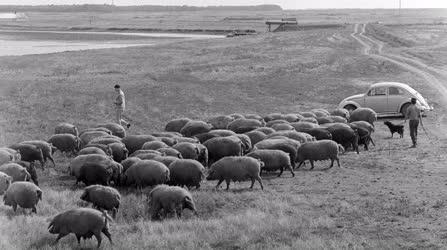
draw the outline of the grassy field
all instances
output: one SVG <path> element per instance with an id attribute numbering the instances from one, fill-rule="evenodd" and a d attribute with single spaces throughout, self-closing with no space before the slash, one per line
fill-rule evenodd
<path id="1" fill-rule="evenodd" d="M 0 25 L 4 28 L 27 28 L 32 27 L 46 29 L 50 28 L 67 29 L 73 28 L 94 29 L 176 29 L 203 31 L 217 31 L 238 29 L 243 30 L 255 30 L 259 32 L 265 32 L 267 28 L 264 22 L 269 19 L 278 19 L 286 17 L 296 17 L 300 25 L 305 26 L 317 24 L 341 24 L 365 22 L 376 22 L 397 24 L 432 23 L 447 23 L 447 14 L 445 9 L 405 9 L 400 12 L 394 9 L 376 9 L 372 10 L 350 9 L 340 10 L 293 10 L 271 11 L 176 11 L 155 12 L 121 11 L 97 12 L 41 12 L 25 11 L 26 19 L 12 20 L 0 20 Z"/>
<path id="2" fill-rule="evenodd" d="M 386 128 L 379 120 L 373 137 L 377 145 L 369 151 L 361 151 L 359 155 L 349 152 L 341 157 L 342 167 L 323 171 L 329 163 L 320 161 L 313 171 L 298 169 L 294 178 L 286 171 L 280 179 L 271 175 L 263 176 L 265 188 L 263 192 L 256 184 L 254 190 L 248 190 L 249 183 L 231 184 L 231 191 L 213 190 L 214 182 L 205 182 L 201 189 L 192 191 L 199 213 L 198 218 L 187 212 L 184 219 L 153 222 L 148 219 L 146 196 L 131 190 L 121 189 L 123 197 L 121 210 L 111 227 L 116 249 L 211 249 L 402 249 L 445 249 L 447 233 L 446 161 L 445 96 L 422 78 L 389 62 L 362 55 L 360 45 L 350 36 L 354 29 L 352 23 L 339 28 L 279 33 L 264 33 L 255 36 L 216 40 L 185 41 L 150 47 L 127 48 L 0 58 L 0 146 L 30 139 L 48 139 L 58 121 L 72 122 L 82 129 L 100 122 L 112 120 L 113 84 L 121 84 L 128 100 L 126 115 L 133 125 L 128 133 L 146 133 L 160 131 L 170 118 L 184 117 L 203 119 L 217 114 L 244 113 L 296 112 L 319 108 L 333 109 L 343 97 L 365 91 L 371 83 L 390 80 L 410 83 L 435 106 L 435 111 L 424 120 L 428 135 L 420 131 L 419 149 L 409 149 L 410 139 L 407 130 L 404 139 L 390 139 Z M 0 249 L 54 249 L 52 243 L 56 237 L 47 232 L 48 219 L 60 211 L 77 206 L 86 206 L 78 200 L 84 186 L 75 186 L 73 178 L 66 176 L 69 159 L 57 153 L 56 167 L 38 171 L 44 194 L 36 215 L 28 216 L 0 204 Z M 434 75 L 444 82 L 447 25 L 434 25 L 431 18 L 429 24 L 384 26 L 377 24 L 368 29 L 368 35 L 385 43 L 385 50 L 415 58 L 440 71 Z M 75 237 L 71 235 L 60 241 L 58 248 L 77 248 Z M 322 13 L 314 13 L 315 20 L 323 20 Z M 82 246 L 92 248 L 96 243 L 88 241 Z M 414 17 L 407 23 L 415 23 L 421 20 Z M 104 241 L 103 249 L 110 249 L 109 243 Z M 360 12 L 355 20 L 363 18 Z"/>

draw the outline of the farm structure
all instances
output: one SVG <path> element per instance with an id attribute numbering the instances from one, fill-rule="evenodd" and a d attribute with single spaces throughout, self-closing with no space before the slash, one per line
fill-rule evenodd
<path id="1" fill-rule="evenodd" d="M 284 31 L 289 27 L 294 27 L 296 30 L 298 23 L 296 18 L 283 18 L 279 20 L 267 20 L 266 23 L 267 27 L 268 25 L 268 30 L 269 32 Z M 278 25 L 278 27 L 276 29 L 272 30 L 272 25 Z"/>

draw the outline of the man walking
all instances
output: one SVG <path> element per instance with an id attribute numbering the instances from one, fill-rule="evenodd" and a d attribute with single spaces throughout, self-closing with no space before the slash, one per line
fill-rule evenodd
<path id="1" fill-rule="evenodd" d="M 114 86 L 115 91 L 117 95 L 116 95 L 114 103 L 115 105 L 116 118 L 116 122 L 121 125 L 123 125 L 123 124 L 128 128 L 130 127 L 130 123 L 129 123 L 123 119 L 122 118 L 122 113 L 124 112 L 125 108 L 125 97 L 123 92 L 118 84 Z"/>
<path id="2" fill-rule="evenodd" d="M 417 133 L 419 122 L 420 120 L 421 126 L 423 126 L 422 121 L 421 111 L 419 107 L 417 107 L 416 102 L 416 98 L 411 98 L 411 104 L 408 108 L 407 107 L 404 124 L 408 118 L 409 122 L 409 126 L 410 134 L 412 141 L 413 145 L 410 147 L 415 148 L 417 144 L 417 137 L 418 131 Z"/>

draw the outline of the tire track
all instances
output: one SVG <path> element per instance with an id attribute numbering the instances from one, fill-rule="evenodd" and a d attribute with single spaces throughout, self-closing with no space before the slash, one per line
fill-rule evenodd
<path id="1" fill-rule="evenodd" d="M 386 56 L 383 52 L 384 43 L 375 40 L 365 35 L 366 29 L 366 24 L 362 24 L 361 30 L 360 28 L 360 24 L 356 24 L 354 28 L 354 32 L 350 35 L 363 46 L 362 54 L 367 55 L 380 60 L 388 61 L 395 64 L 400 67 L 420 76 L 429 84 L 436 88 L 442 95 L 444 98 L 440 99 L 444 106 L 447 105 L 447 87 L 435 76 L 431 73 L 434 73 L 441 76 L 445 79 L 446 78 L 442 71 L 429 66 L 417 60 L 398 55 L 387 53 Z"/>
<path id="2" fill-rule="evenodd" d="M 389 58 L 392 58 L 400 61 L 406 63 L 410 64 L 413 66 L 421 68 L 426 71 L 430 71 L 430 73 L 433 73 L 443 78 L 447 78 L 447 71 L 446 71 L 432 67 L 420 61 L 407 57 L 400 55 L 387 52 L 385 56 Z M 366 32 L 366 24 L 364 24 L 362 30 L 360 34 L 362 37 L 366 39 L 376 47 L 377 47 L 377 54 L 384 56 L 383 54 L 384 42 L 378 40 L 374 38 L 370 37 L 365 34 Z"/>
<path id="3" fill-rule="evenodd" d="M 359 28 L 360 25 L 356 23 L 354 27 L 354 31 L 355 32 L 351 33 L 351 37 L 353 38 L 362 45 L 362 54 L 365 55 L 370 55 L 371 46 L 358 37 L 359 33 L 360 35 Z"/>
<path id="4" fill-rule="evenodd" d="M 442 96 L 440 103 L 443 107 L 447 107 L 447 87 L 437 76 L 441 77 L 447 83 L 447 72 L 427 65 L 424 63 L 415 59 L 386 52 L 386 55 L 383 51 L 384 43 L 376 40 L 366 35 L 366 24 L 355 24 L 354 31 L 351 35 L 354 39 L 362 45 L 362 54 L 380 60 L 390 62 L 423 78 L 427 83 L 437 90 Z M 443 131 L 447 131 L 447 127 L 444 123 L 446 116 L 443 114 L 436 118 L 436 127 Z"/>

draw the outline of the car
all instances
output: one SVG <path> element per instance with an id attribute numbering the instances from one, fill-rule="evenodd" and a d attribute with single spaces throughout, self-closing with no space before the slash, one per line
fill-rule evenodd
<path id="1" fill-rule="evenodd" d="M 407 84 L 396 82 L 379 82 L 371 85 L 367 92 L 363 94 L 359 94 L 348 97 L 341 101 L 338 107 L 347 109 L 350 112 L 360 107 L 367 107 L 372 109 L 380 116 L 397 116 L 401 115 L 404 116 L 412 98 L 416 98 L 417 104 L 422 110 L 422 112 L 433 110 L 433 107 L 428 105 L 427 101 L 422 96 L 422 95 Z"/>

